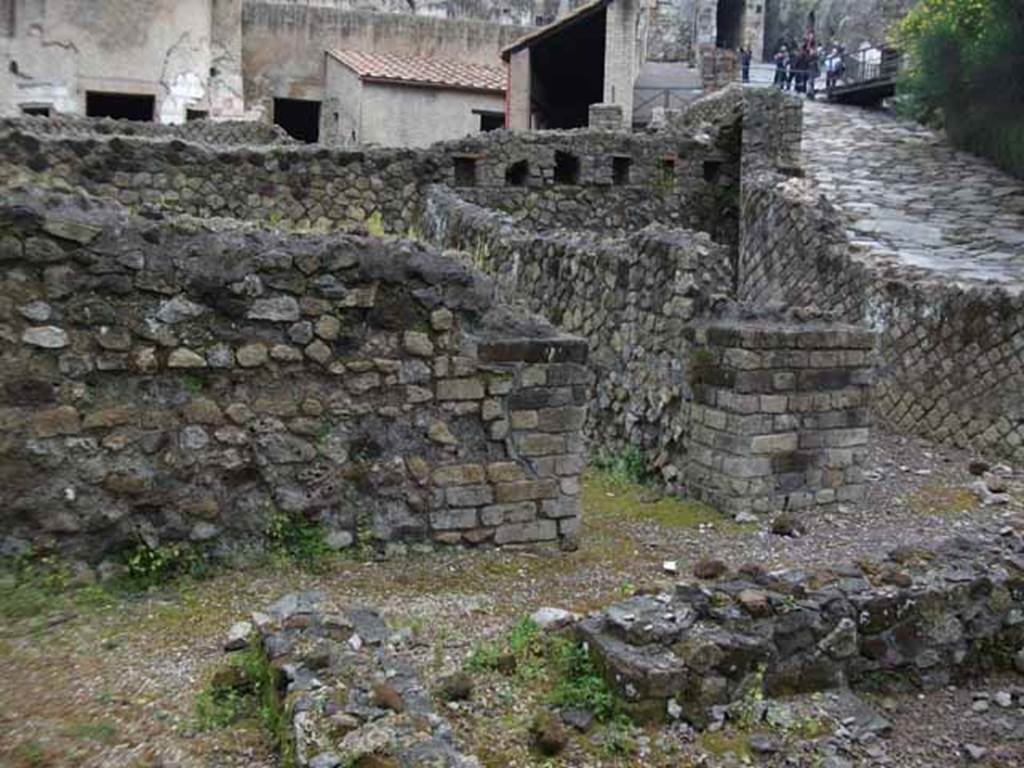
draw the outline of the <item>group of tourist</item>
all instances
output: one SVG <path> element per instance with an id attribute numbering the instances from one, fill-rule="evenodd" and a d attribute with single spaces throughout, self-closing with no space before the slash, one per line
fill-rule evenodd
<path id="1" fill-rule="evenodd" d="M 826 89 L 830 91 L 844 74 L 844 51 L 842 46 L 833 44 L 827 51 L 825 47 L 816 44 L 813 32 L 809 31 L 800 46 L 782 44 L 773 59 L 775 65 L 774 86 L 781 90 L 805 94 L 811 99 L 815 98 L 816 84 L 824 70 L 826 78 Z M 750 82 L 750 69 L 753 56 L 750 47 L 742 47 L 739 51 L 742 81 L 745 83 Z"/>
<path id="2" fill-rule="evenodd" d="M 832 45 L 828 51 L 824 46 L 816 44 L 813 33 L 809 31 L 802 44 L 798 47 L 782 44 L 773 58 L 775 66 L 774 86 L 782 90 L 805 94 L 811 99 L 815 97 L 817 81 L 824 69 L 826 77 L 826 89 L 831 90 L 842 76 L 844 70 L 842 46 Z"/>

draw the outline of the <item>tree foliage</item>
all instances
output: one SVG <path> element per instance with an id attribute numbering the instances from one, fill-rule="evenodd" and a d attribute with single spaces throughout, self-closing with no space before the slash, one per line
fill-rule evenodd
<path id="1" fill-rule="evenodd" d="M 1024 4 L 1019 0 L 922 0 L 902 21 L 897 30 L 898 43 L 909 53 L 910 64 L 902 88 L 904 107 L 916 118 L 945 128 L 951 140 L 963 148 L 990 157 L 1009 172 L 1024 178 Z"/>

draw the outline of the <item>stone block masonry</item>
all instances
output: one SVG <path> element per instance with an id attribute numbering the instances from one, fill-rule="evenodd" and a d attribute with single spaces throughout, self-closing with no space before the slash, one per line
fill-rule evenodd
<path id="1" fill-rule="evenodd" d="M 595 654 L 606 677 L 637 718 L 658 721 L 680 718 L 702 728 L 714 719 L 714 710 L 736 702 L 749 704 L 751 695 L 779 696 L 837 688 L 868 686 L 886 680 L 930 688 L 943 687 L 978 671 L 1009 664 L 1024 644 L 1024 544 L 1017 533 L 994 532 L 972 539 L 956 538 L 931 551 L 898 549 L 879 562 L 843 563 L 814 574 L 798 571 L 769 572 L 752 563 L 713 582 L 682 582 L 673 591 L 631 598 L 581 622 L 577 630 Z"/>
<path id="2" fill-rule="evenodd" d="M 283 519 L 320 523 L 334 546 L 415 542 L 571 545 L 577 535 L 586 397 L 577 385 L 587 377 L 587 344 L 497 300 L 493 282 L 465 264 L 411 242 L 344 235 L 280 235 L 239 223 L 143 220 L 93 202 L 12 191 L 0 209 L 0 500 L 0 536 L 13 550 L 28 544 L 94 562 L 126 549 L 184 541 L 211 554 L 265 543 L 265 534 Z"/>
<path id="3" fill-rule="evenodd" d="M 864 494 L 863 463 L 871 425 L 869 398 L 874 359 L 875 333 L 862 328 L 795 317 L 779 317 L 761 311 L 739 319 L 700 321 L 689 329 L 691 344 L 687 369 L 692 389 L 686 485 L 689 494 L 731 514 L 765 513 L 814 507 L 830 509 L 842 502 L 858 502 Z"/>
<path id="4" fill-rule="evenodd" d="M 428 191 L 425 219 L 428 234 L 438 242 L 466 250 L 482 269 L 495 277 L 505 296 L 525 301 L 530 308 L 543 313 L 565 331 L 585 335 L 590 349 L 587 375 L 570 378 L 559 372 L 561 384 L 585 388 L 594 398 L 588 417 L 587 432 L 595 451 L 615 451 L 631 446 L 644 450 L 672 488 L 679 489 L 685 459 L 689 418 L 685 389 L 684 330 L 716 297 L 727 295 L 733 284 L 733 267 L 728 248 L 714 242 L 705 234 L 653 225 L 622 239 L 577 232 L 533 233 L 518 226 L 511 217 L 461 200 L 453 191 L 437 186 Z"/>

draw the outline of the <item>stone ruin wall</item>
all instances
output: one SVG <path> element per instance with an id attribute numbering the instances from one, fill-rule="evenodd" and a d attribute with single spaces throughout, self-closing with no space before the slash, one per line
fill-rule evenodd
<path id="1" fill-rule="evenodd" d="M 870 402 L 876 335 L 864 327 L 834 323 L 814 313 L 780 312 L 732 308 L 731 315 L 698 320 L 687 331 L 691 338 L 688 358 L 691 399 L 685 484 L 688 494 L 735 516 L 812 508 L 827 510 L 863 499 L 865 488 L 864 471 L 871 423 Z"/>
<path id="2" fill-rule="evenodd" d="M 815 304 L 833 311 L 846 322 L 869 326 L 879 331 L 879 358 L 873 401 L 877 424 L 897 433 L 910 434 L 1019 461 L 1024 460 L 1024 404 L 1018 394 L 1024 390 L 1024 297 L 988 287 L 967 287 L 921 273 L 885 275 L 862 262 L 844 230 L 842 212 L 831 205 L 788 159 L 793 153 L 787 150 L 773 165 L 757 162 L 760 146 L 793 144 L 768 133 L 769 120 L 759 132 L 756 112 L 745 119 L 738 296 L 741 301 L 758 304 L 781 302 L 797 306 Z"/>
<path id="3" fill-rule="evenodd" d="M 552 374 L 553 401 L 523 400 L 514 419 L 524 429 L 533 429 L 544 412 L 580 406 L 593 394 L 595 404 L 587 429 L 595 449 L 644 448 L 655 467 L 676 491 L 686 489 L 690 444 L 704 451 L 756 435 L 759 447 L 786 430 L 775 430 L 774 417 L 790 417 L 813 432 L 817 417 L 789 398 L 783 413 L 771 412 L 774 426 L 757 433 L 729 433 L 720 438 L 706 431 L 721 428 L 692 417 L 690 379 L 698 350 L 692 342 L 691 323 L 726 298 L 750 303 L 822 304 L 838 311 L 839 320 L 863 324 L 870 321 L 883 332 L 882 365 L 874 391 L 879 422 L 932 437 L 959 441 L 963 437 L 945 425 L 950 412 L 958 417 L 982 406 L 942 398 L 942 387 L 982 402 L 979 389 L 1004 380 L 1002 362 L 972 354 L 974 367 L 981 358 L 991 375 L 969 376 L 966 365 L 937 378 L 926 361 L 943 356 L 943 349 L 976 350 L 1013 324 L 1012 303 L 993 313 L 987 304 L 992 294 L 974 296 L 953 308 L 958 326 L 932 312 L 921 292 L 958 290 L 894 281 L 883 292 L 870 291 L 879 282 L 853 261 L 832 214 L 822 214 L 810 193 L 793 192 L 806 184 L 798 177 L 800 110 L 778 93 L 747 93 L 732 87 L 697 103 L 688 115 L 673 119 L 663 133 L 632 136 L 608 131 L 490 134 L 435 146 L 427 151 L 371 150 L 351 153 L 314 147 L 206 145 L 170 138 L 32 135 L 21 122 L 6 123 L 0 168 L 12 184 L 23 183 L 50 189 L 80 188 L 147 216 L 220 216 L 255 221 L 290 230 L 366 229 L 433 238 L 469 252 L 463 257 L 492 273 L 507 299 L 520 299 L 588 343 L 591 366 Z M 797 488 L 790 447 L 780 437 L 769 455 L 771 471 L 757 480 L 721 472 L 729 456 L 765 464 L 751 441 L 703 466 L 719 473 L 710 487 L 698 470 L 690 479 L 698 493 L 735 512 L 836 502 L 840 496 L 854 498 L 861 445 L 810 444 L 801 456 L 804 486 Z M 1007 454 L 1016 434 L 1000 430 L 1020 405 L 1007 403 L 999 419 L 983 422 L 966 437 L 978 446 Z M 862 401 L 815 407 L 826 420 L 850 420 L 844 427 L 862 431 L 867 425 Z M 854 452 L 841 467 L 818 460 L 832 449 Z M 516 218 L 499 210 L 530 200 Z M 534 538 L 550 539 L 551 523 L 536 527 Z M 564 454 L 583 464 L 582 442 Z M 1002 343 L 1015 350 L 1019 332 L 1010 330 Z M 737 204 L 742 159 L 743 222 Z M 572 522 L 554 530 L 557 537 L 571 537 Z M 799 378 L 803 363 L 789 361 L 790 372 Z M 769 412 L 726 414 L 726 421 Z M 712 437 L 703 443 L 690 441 L 694 432 Z M 627 217 L 614 218 L 617 208 L 632 211 Z M 949 370 L 954 355 L 936 363 Z M 628 175 L 615 178 L 625 159 Z M 566 156 L 575 171 L 566 177 Z"/>
<path id="4" fill-rule="evenodd" d="M 283 235 L 227 222 L 139 219 L 92 202 L 9 191 L 0 212 L 0 399 L 2 533 L 12 540 L 95 561 L 124 549 L 184 541 L 215 555 L 261 540 L 280 515 L 322 522 L 333 546 L 395 542 L 558 542 L 571 546 L 579 524 L 578 477 L 584 463 L 586 344 L 496 300 L 493 283 L 464 263 L 413 243 L 348 235 Z"/>
<path id="5" fill-rule="evenodd" d="M 843 563 L 819 572 L 772 571 L 751 563 L 714 581 L 680 583 L 673 592 L 633 597 L 581 622 L 576 631 L 595 653 L 604 672 L 635 717 L 656 722 L 680 717 L 700 729 L 723 716 L 725 706 L 741 701 L 751 686 L 771 697 L 847 687 L 877 689 L 882 682 L 901 681 L 916 687 L 936 688 L 948 685 L 979 671 L 1008 666 L 1024 638 L 1024 545 L 1018 535 L 992 532 L 982 536 L 949 540 L 932 550 L 895 549 L 880 561 Z"/>
<path id="6" fill-rule="evenodd" d="M 295 145 L 299 143 L 277 125 L 253 121 L 237 120 L 218 121 L 206 119 L 177 124 L 166 124 L 150 122 L 81 117 L 59 114 L 50 117 L 36 116 L 25 116 L 0 119 L 0 133 L 19 132 L 43 136 L 69 136 L 80 137 L 131 136 L 156 139 L 177 139 L 197 143 L 219 145 L 249 145 L 282 144 Z"/>
<path id="7" fill-rule="evenodd" d="M 348 151 L 303 146 L 206 146 L 183 140 L 155 141 L 138 137 L 61 134 L 36 135 L 33 123 L 16 120 L 0 122 L 0 173 L 8 179 L 37 186 L 79 189 L 135 209 L 150 207 L 172 214 L 253 220 L 292 229 L 351 229 L 374 219 L 382 230 L 403 235 L 418 229 L 423 189 L 434 182 L 461 188 L 466 197 L 492 207 L 530 199 L 526 223 L 538 227 L 553 224 L 578 228 L 637 228 L 656 221 L 717 225 L 724 239 L 737 242 L 738 214 L 735 204 L 739 172 L 735 152 L 711 142 L 597 131 L 574 131 L 533 134 L 496 133 L 443 143 L 422 151 L 391 149 Z M 555 155 L 562 151 L 579 162 L 578 181 L 564 184 L 554 182 Z M 518 163 L 526 163 L 525 186 L 519 187 L 505 176 Z M 627 171 L 616 177 L 616 162 Z"/>
<path id="8" fill-rule="evenodd" d="M 578 232 L 533 233 L 519 227 L 509 216 L 462 201 L 455 192 L 439 186 L 430 189 L 425 219 L 428 234 L 443 245 L 466 251 L 485 272 L 494 276 L 506 297 L 521 300 L 566 331 L 588 339 L 590 365 L 596 376 L 587 434 L 595 451 L 618 451 L 632 445 L 650 456 L 668 484 L 680 490 L 690 422 L 686 372 L 685 329 L 715 297 L 727 296 L 733 285 L 731 249 L 711 240 L 707 234 L 652 225 L 629 236 L 616 239 Z"/>

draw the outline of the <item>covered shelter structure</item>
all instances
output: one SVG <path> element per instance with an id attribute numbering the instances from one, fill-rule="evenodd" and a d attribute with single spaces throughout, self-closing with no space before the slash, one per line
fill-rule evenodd
<path id="1" fill-rule="evenodd" d="M 506 125 L 515 130 L 587 127 L 590 106 L 594 104 L 612 104 L 620 106 L 627 119 L 632 113 L 634 85 L 641 61 L 642 17 L 639 13 L 637 0 L 591 0 L 555 22 L 531 32 L 503 49 L 502 57 L 508 64 L 508 81 L 506 101 Z"/>

